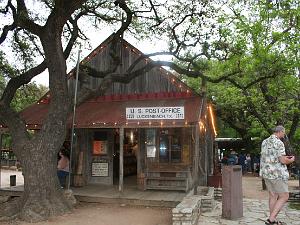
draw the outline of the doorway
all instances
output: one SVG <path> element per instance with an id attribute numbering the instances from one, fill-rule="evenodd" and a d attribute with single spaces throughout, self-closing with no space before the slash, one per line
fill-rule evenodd
<path id="1" fill-rule="evenodd" d="M 124 129 L 124 134 L 123 153 L 124 151 L 123 160 L 123 172 L 124 186 L 136 186 L 137 184 L 137 162 L 138 140 L 138 130 L 134 128 L 126 128 L 128 129 Z M 119 174 L 120 152 L 119 154 L 120 144 L 119 142 L 120 138 L 119 133 L 119 129 L 115 129 L 114 141 L 114 145 L 113 164 L 114 165 L 113 170 L 114 178 L 113 176 L 113 181 L 114 185 L 118 185 L 119 183 Z"/>

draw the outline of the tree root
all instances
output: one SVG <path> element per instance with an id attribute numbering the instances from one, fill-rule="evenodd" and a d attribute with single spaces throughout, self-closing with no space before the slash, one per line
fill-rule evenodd
<path id="1" fill-rule="evenodd" d="M 57 197 L 59 196 L 53 196 L 49 198 L 37 199 L 28 199 L 23 206 L 20 212 L 19 217 L 21 220 L 24 220 L 28 222 L 37 222 L 45 220 L 51 217 L 61 215 L 72 210 L 72 206 L 63 196 Z"/>
<path id="2" fill-rule="evenodd" d="M 9 200 L 0 204 L 0 221 L 8 221 L 16 219 L 18 217 L 20 210 L 20 199 L 19 197 L 17 198 L 9 198 Z"/>
<path id="3" fill-rule="evenodd" d="M 64 214 L 71 211 L 76 201 L 71 191 L 63 191 L 65 193 L 49 195 L 51 196 L 41 198 L 41 196 L 37 197 L 26 197 L 24 196 L 20 198 L 12 198 L 10 201 L 0 204 L 0 221 L 11 221 L 16 219 L 29 222 L 36 222 L 43 221 L 56 216 Z"/>

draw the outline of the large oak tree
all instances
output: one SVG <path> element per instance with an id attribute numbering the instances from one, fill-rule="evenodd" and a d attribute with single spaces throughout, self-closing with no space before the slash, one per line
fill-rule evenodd
<path id="1" fill-rule="evenodd" d="M 24 178 L 24 194 L 19 200 L 2 207 L 0 214 L 7 216 L 17 216 L 22 219 L 30 221 L 37 221 L 45 219 L 51 216 L 64 213 L 72 207 L 68 201 L 64 198 L 56 176 L 56 156 L 66 136 L 67 118 L 70 113 L 72 96 L 67 94 L 73 92 L 68 90 L 67 79 L 67 61 L 72 55 L 72 51 L 81 40 L 86 40 L 88 30 L 84 30 L 90 23 L 100 36 L 103 31 L 104 23 L 115 28 L 110 51 L 111 65 L 107 71 L 96 71 L 90 68 L 88 64 L 80 66 L 81 87 L 78 98 L 79 103 L 90 97 L 104 94 L 107 87 L 113 82 L 127 82 L 146 71 L 158 66 L 167 66 L 179 73 L 192 77 L 201 77 L 203 88 L 207 82 L 217 83 L 226 80 L 234 80 L 241 71 L 239 64 L 234 65 L 228 70 L 221 71 L 217 76 L 212 76 L 204 70 L 199 61 L 206 60 L 229 60 L 230 58 L 220 59 L 220 56 L 228 55 L 227 43 L 221 38 L 220 31 L 221 27 L 220 20 L 223 13 L 220 9 L 224 6 L 221 1 L 176 0 L 172 1 L 154 0 L 135 0 L 130 1 L 120 0 L 113 1 L 107 0 L 98 1 L 86 0 L 42 0 L 38 1 L 12 0 L 6 0 L 0 11 L 5 17 L 5 25 L 1 30 L 0 45 L 12 49 L 2 54 L 14 53 L 15 59 L 3 75 L 8 81 L 0 100 L 0 123 L 7 126 L 12 137 L 14 151 L 23 166 Z M 25 122 L 21 119 L 11 104 L 17 90 L 47 69 L 49 76 L 49 88 L 51 96 L 51 100 L 48 113 L 40 131 L 32 135 L 27 131 Z M 117 74 L 117 68 L 121 63 L 114 44 L 123 36 L 125 31 L 137 37 L 164 38 L 169 44 L 165 51 L 141 56 L 139 60 L 158 55 L 171 55 L 182 64 L 157 60 L 149 62 L 145 68 L 135 69 L 136 62 L 132 64 L 124 74 Z M 91 76 L 104 78 L 100 86 L 92 90 L 85 87 L 84 76 Z M 229 56 L 234 56 L 236 52 L 232 52 Z"/>

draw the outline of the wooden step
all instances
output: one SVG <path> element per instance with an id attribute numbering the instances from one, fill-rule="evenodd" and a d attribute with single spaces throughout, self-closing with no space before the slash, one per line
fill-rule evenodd
<path id="1" fill-rule="evenodd" d="M 145 177 L 146 180 L 167 180 L 165 181 L 172 180 L 177 180 L 181 181 L 180 180 L 184 181 L 188 179 L 185 177 Z"/>
<path id="2" fill-rule="evenodd" d="M 186 170 L 172 170 L 162 169 L 158 169 L 156 170 L 147 170 L 148 173 L 157 173 L 161 172 L 172 173 L 187 173 L 190 171 Z"/>
<path id="3" fill-rule="evenodd" d="M 154 185 L 146 185 L 146 189 L 159 190 L 181 190 L 186 191 L 186 187 L 184 186 L 170 186 Z"/>

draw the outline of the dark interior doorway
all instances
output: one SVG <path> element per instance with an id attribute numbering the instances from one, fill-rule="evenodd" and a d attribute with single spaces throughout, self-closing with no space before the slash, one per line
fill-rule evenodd
<path id="1" fill-rule="evenodd" d="M 124 141 L 123 145 L 124 157 L 123 163 L 124 185 L 127 186 L 133 186 L 137 185 L 137 162 L 138 140 L 138 134 L 137 129 L 131 128 L 129 128 L 124 130 Z M 113 164 L 114 165 L 113 170 L 114 178 L 113 176 L 113 181 L 114 185 L 118 185 L 119 183 L 119 150 L 120 146 L 119 141 L 120 140 L 119 133 L 119 129 L 115 129 L 114 141 L 114 145 Z"/>

